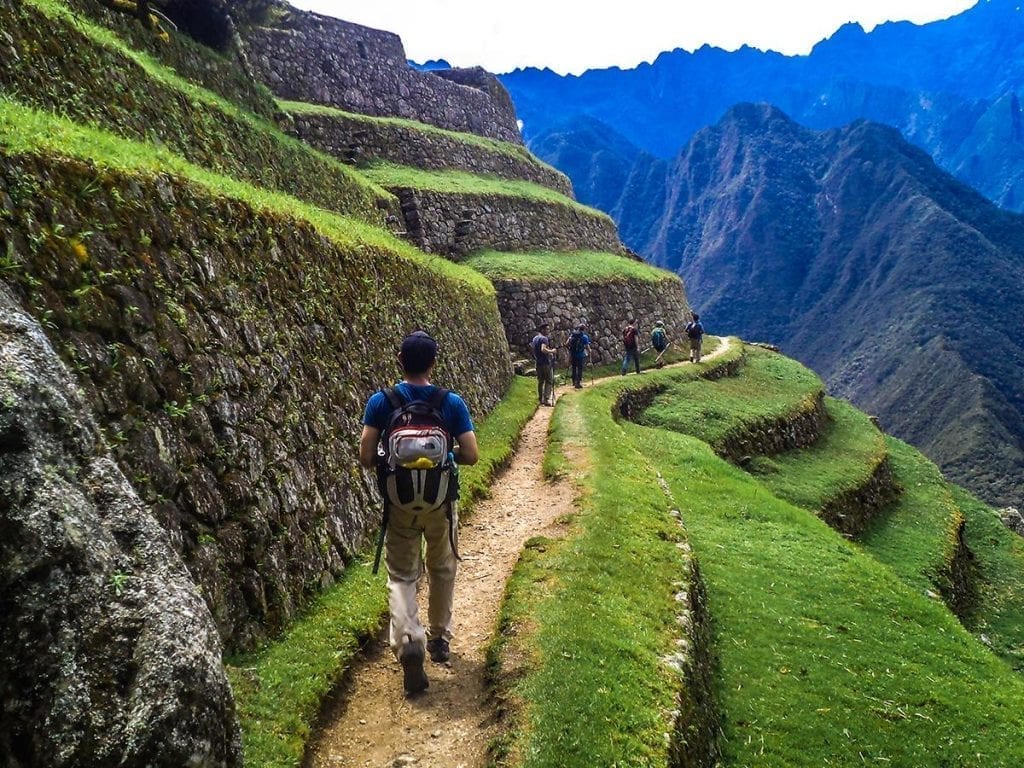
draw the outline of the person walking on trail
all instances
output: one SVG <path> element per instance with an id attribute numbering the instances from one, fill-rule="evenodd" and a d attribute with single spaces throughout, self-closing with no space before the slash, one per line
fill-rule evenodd
<path id="1" fill-rule="evenodd" d="M 569 352 L 571 364 L 571 376 L 574 388 L 578 389 L 582 387 L 583 374 L 591 343 L 591 339 L 586 333 L 586 325 L 582 321 L 570 335 L 565 344 Z"/>
<path id="2" fill-rule="evenodd" d="M 663 320 L 658 320 L 651 334 L 651 346 L 658 353 L 654 364 L 659 368 L 664 366 L 663 359 L 664 355 L 671 343 L 668 339 Z"/>
<path id="3" fill-rule="evenodd" d="M 701 363 L 702 345 L 702 339 L 705 332 L 704 326 L 700 321 L 700 315 L 697 313 L 693 313 L 692 320 L 686 327 L 685 331 L 689 340 L 689 344 L 690 354 L 689 358 L 691 362 L 697 363 Z"/>
<path id="4" fill-rule="evenodd" d="M 384 500 L 384 517 L 374 572 L 379 562 L 381 545 L 386 549 L 390 618 L 389 643 L 403 669 L 403 687 L 409 695 L 425 690 L 429 684 L 424 665 L 426 651 L 434 662 L 443 663 L 449 660 L 454 588 L 457 566 L 457 533 L 458 465 L 476 464 L 479 454 L 474 427 L 467 405 L 459 395 L 429 383 L 437 355 L 437 342 L 423 331 L 415 331 L 402 341 L 398 358 L 404 375 L 403 382 L 372 394 L 366 405 L 359 448 L 359 460 L 364 467 L 377 469 L 379 486 Z M 417 608 L 417 583 L 423 571 L 421 540 L 426 539 L 426 571 L 429 577 L 428 628 L 422 626 Z"/>
<path id="5" fill-rule="evenodd" d="M 557 353 L 557 349 L 552 346 L 548 334 L 550 327 L 549 323 L 545 322 L 539 326 L 539 331 L 531 341 L 531 349 L 534 356 L 537 375 L 538 397 L 540 405 L 549 406 L 554 406 L 554 357 Z"/>
<path id="6" fill-rule="evenodd" d="M 631 359 L 635 366 L 635 370 L 638 375 L 641 372 L 640 367 L 640 354 L 638 346 L 638 337 L 639 333 L 635 320 L 631 319 L 623 331 L 623 341 L 625 352 L 621 368 L 621 374 L 626 375 Z"/>

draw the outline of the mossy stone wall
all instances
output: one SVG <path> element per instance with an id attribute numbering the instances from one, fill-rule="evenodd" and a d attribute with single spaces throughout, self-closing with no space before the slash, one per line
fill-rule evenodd
<path id="1" fill-rule="evenodd" d="M 429 170 L 461 170 L 477 175 L 526 180 L 551 188 L 569 197 L 573 196 L 571 183 L 564 174 L 538 161 L 520 147 L 518 153 L 487 150 L 483 147 L 437 131 L 426 131 L 395 123 L 347 116 L 341 113 L 293 112 L 291 132 L 313 146 L 343 160 L 357 163 L 369 160 L 383 160 L 394 164 Z"/>
<path id="2" fill-rule="evenodd" d="M 255 76 L 281 98 L 331 106 L 368 115 L 403 117 L 457 131 L 461 131 L 522 144 L 512 100 L 494 76 L 474 69 L 463 85 L 430 72 L 420 72 L 409 67 L 402 42 L 397 35 L 321 15 L 292 9 L 275 22 L 275 27 L 251 27 L 241 31 Z"/>
<path id="3" fill-rule="evenodd" d="M 398 196 L 409 240 L 425 251 L 455 257 L 463 256 L 475 250 L 522 251 L 567 251 L 588 250 L 621 253 L 625 250 L 619 240 L 616 226 L 610 218 L 596 212 L 591 214 L 573 206 L 522 197 L 439 192 L 405 187 L 390 187 L 391 191 Z"/>
<path id="4" fill-rule="evenodd" d="M 361 242 L 342 246 L 305 222 L 264 211 L 165 176 L 127 176 L 80 162 L 25 155 L 0 157 L 0 277 L 43 325 L 57 349 L 72 368 L 126 476 L 163 527 L 198 583 L 229 649 L 245 648 L 284 624 L 306 596 L 333 581 L 380 521 L 372 478 L 357 467 L 357 443 L 364 400 L 376 387 L 397 381 L 396 346 L 402 335 L 420 325 L 434 334 L 443 349 L 435 380 L 462 393 L 477 416 L 496 405 L 511 378 L 509 355 L 493 292 L 486 283 L 447 277 L 385 245 Z"/>
<path id="5" fill-rule="evenodd" d="M 590 363 L 599 364 L 622 359 L 623 351 L 621 332 L 630 318 L 637 318 L 641 331 L 641 347 L 649 346 L 649 333 L 657 320 L 664 320 L 668 337 L 678 344 L 684 341 L 684 328 L 690 317 L 690 311 L 682 281 L 674 276 L 662 281 L 630 280 L 552 283 L 523 280 L 495 280 L 499 307 L 510 347 L 523 357 L 531 357 L 529 342 L 537 332 L 540 322 L 547 321 L 551 324 L 551 335 L 557 343 L 564 343 L 572 329 L 581 321 L 587 323 L 587 332 L 592 340 Z M 562 361 L 567 364 L 567 358 L 563 352 Z"/>
<path id="6" fill-rule="evenodd" d="M 397 218 L 397 201 L 350 173 L 348 169 L 279 131 L 273 124 L 214 103 L 212 96 L 202 101 L 172 85 L 154 77 L 122 51 L 88 36 L 65 18 L 52 18 L 29 3 L 0 3 L 0 91 L 27 105 L 65 115 L 78 122 L 92 124 L 128 139 L 158 143 L 196 165 L 270 189 L 281 191 L 313 204 L 382 225 Z"/>

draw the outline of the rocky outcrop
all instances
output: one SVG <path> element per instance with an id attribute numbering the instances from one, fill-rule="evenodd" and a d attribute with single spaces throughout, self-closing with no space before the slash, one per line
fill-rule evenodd
<path id="1" fill-rule="evenodd" d="M 329 17 L 290 9 L 273 27 L 251 27 L 241 32 L 254 74 L 281 98 L 331 106 L 368 115 L 403 117 L 445 128 L 522 144 L 512 101 L 496 78 L 480 69 L 465 73 L 449 72 L 443 77 L 431 72 L 421 72 L 410 68 L 399 36 Z"/>
<path id="2" fill-rule="evenodd" d="M 241 755 L 232 695 L 222 668 L 220 640 L 208 609 L 166 535 L 116 464 L 70 373 L 60 361 L 38 324 L 22 311 L 6 288 L 0 283 L 0 702 L 0 761 L 6 766 L 165 768 L 241 766 Z"/>
<path id="3" fill-rule="evenodd" d="M 332 582 L 380 523 L 373 479 L 357 469 L 357 443 L 364 399 L 381 384 L 398 379 L 394 346 L 404 333 L 420 324 L 437 337 L 443 350 L 436 380 L 461 392 L 477 417 L 496 405 L 511 379 L 508 351 L 492 287 L 472 272 L 463 279 L 442 276 L 396 240 L 390 249 L 231 199 L 167 176 L 125 175 L 76 161 L 0 155 L 0 274 L 34 316 L 44 319 L 48 335 L 76 375 L 123 471 L 197 581 L 228 647 L 245 649 L 286 624 L 306 597 Z"/>
<path id="4" fill-rule="evenodd" d="M 621 359 L 622 353 L 621 331 L 629 319 L 636 318 L 642 329 L 651 329 L 657 320 L 664 320 L 669 339 L 683 339 L 683 330 L 690 317 L 690 310 L 682 281 L 670 275 L 663 281 L 625 280 L 593 282 L 545 282 L 525 280 L 495 280 L 499 307 L 509 345 L 516 352 L 531 357 L 529 343 L 536 333 L 542 320 L 551 323 L 551 336 L 559 343 L 563 343 L 573 328 L 582 321 L 587 323 L 587 332 L 591 338 L 590 363 L 599 364 Z"/>
<path id="5" fill-rule="evenodd" d="M 409 240 L 426 252 L 458 257 L 475 250 L 522 251 L 538 250 L 557 251 L 588 250 L 622 252 L 616 228 L 611 219 L 596 211 L 587 211 L 570 203 L 550 202 L 541 199 L 503 195 L 450 193 L 396 186 L 389 189 L 399 198 Z"/>
<path id="6" fill-rule="evenodd" d="M 521 147 L 509 145 L 493 149 L 436 129 L 426 130 L 396 121 L 380 120 L 336 112 L 292 112 L 290 132 L 307 143 L 344 161 L 357 164 L 372 160 L 380 160 L 399 165 L 430 170 L 461 170 L 476 175 L 531 181 L 555 190 L 567 196 L 572 196 L 572 187 L 564 174 L 540 162 Z"/>
<path id="7" fill-rule="evenodd" d="M 1024 518 L 1016 507 L 1007 507 L 999 510 L 1000 518 L 1005 526 L 1018 535 L 1024 537 Z"/>

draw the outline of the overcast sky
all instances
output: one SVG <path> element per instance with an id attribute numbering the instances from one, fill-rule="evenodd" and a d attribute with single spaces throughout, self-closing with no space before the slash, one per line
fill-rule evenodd
<path id="1" fill-rule="evenodd" d="M 610 66 L 631 67 L 674 48 L 695 49 L 706 43 L 732 51 L 744 44 L 791 54 L 803 54 L 847 21 L 858 21 L 868 30 L 887 20 L 909 20 L 919 23 L 949 17 L 970 7 L 978 0 L 622 0 L 612 3 L 559 0 L 519 0 L 513 3 L 478 0 L 426 0 L 399 2 L 392 0 L 291 0 L 295 5 L 401 35 L 409 58 L 418 62 L 445 57 L 454 66 L 480 65 L 499 74 L 523 66 L 548 67 L 563 74 Z"/>

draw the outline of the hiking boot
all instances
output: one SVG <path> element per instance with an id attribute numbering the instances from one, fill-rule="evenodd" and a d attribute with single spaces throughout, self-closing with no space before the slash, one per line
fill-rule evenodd
<path id="1" fill-rule="evenodd" d="M 449 641 L 441 635 L 432 639 L 427 642 L 427 649 L 430 655 L 431 660 L 436 663 L 445 663 L 449 661 L 450 655 Z"/>
<path id="2" fill-rule="evenodd" d="M 399 660 L 403 669 L 403 685 L 406 693 L 410 695 L 418 693 L 426 689 L 429 683 L 424 667 L 424 651 L 422 645 L 415 643 L 410 643 L 403 646 L 399 654 Z"/>

